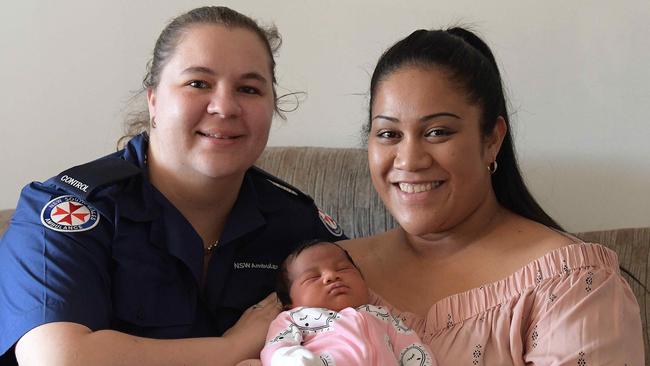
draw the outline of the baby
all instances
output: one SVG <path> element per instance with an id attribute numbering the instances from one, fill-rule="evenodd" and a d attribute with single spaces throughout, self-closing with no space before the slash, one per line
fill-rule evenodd
<path id="1" fill-rule="evenodd" d="M 301 245 L 285 260 L 280 269 L 277 293 L 285 309 L 271 324 L 267 336 L 267 342 L 261 354 L 262 364 L 266 366 L 316 365 L 320 366 L 405 365 L 431 366 L 435 363 L 428 348 L 422 344 L 418 336 L 384 308 L 369 304 L 369 292 L 361 273 L 347 252 L 337 244 L 320 240 L 312 240 Z"/>

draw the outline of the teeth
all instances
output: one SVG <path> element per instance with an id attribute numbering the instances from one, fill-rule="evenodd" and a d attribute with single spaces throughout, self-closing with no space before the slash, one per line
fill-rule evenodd
<path id="1" fill-rule="evenodd" d="M 434 188 L 439 187 L 442 183 L 442 181 L 436 181 L 432 182 L 418 184 L 406 183 L 402 182 L 398 184 L 401 191 L 408 193 L 418 193 L 428 191 Z"/>
<path id="2" fill-rule="evenodd" d="M 212 134 L 204 133 L 200 132 L 201 135 L 208 137 L 219 139 L 230 139 L 234 138 L 234 137 L 219 135 L 221 134 Z"/>

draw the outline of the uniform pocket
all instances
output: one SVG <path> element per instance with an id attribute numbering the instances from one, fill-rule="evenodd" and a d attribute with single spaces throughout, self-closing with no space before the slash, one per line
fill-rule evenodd
<path id="1" fill-rule="evenodd" d="M 112 300 L 116 325 L 127 330 L 137 331 L 141 334 L 149 332 L 144 328 L 165 328 L 184 327 L 191 328 L 196 316 L 197 298 L 196 286 L 192 276 L 183 268 L 179 268 L 174 259 L 170 258 L 161 262 L 141 261 L 122 262 L 117 265 L 113 276 L 112 291 Z"/>

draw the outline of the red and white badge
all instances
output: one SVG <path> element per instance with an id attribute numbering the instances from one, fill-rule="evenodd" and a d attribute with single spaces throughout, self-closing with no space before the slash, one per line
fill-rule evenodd
<path id="1" fill-rule="evenodd" d="M 331 216 L 324 212 L 319 209 L 318 210 L 319 218 L 324 224 L 326 228 L 329 232 L 335 236 L 342 236 L 343 232 L 341 227 L 338 224 Z"/>
<path id="2" fill-rule="evenodd" d="M 95 227 L 99 222 L 100 217 L 98 211 L 77 197 L 70 195 L 66 195 L 55 198 L 46 204 L 41 213 L 41 222 L 47 227 L 55 231 L 62 232 L 80 232 L 89 230 Z"/>

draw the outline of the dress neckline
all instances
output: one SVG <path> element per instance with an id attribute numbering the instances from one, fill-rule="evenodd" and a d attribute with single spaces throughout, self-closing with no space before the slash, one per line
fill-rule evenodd
<path id="1" fill-rule="evenodd" d="M 391 305 L 379 295 L 371 291 L 371 297 L 372 303 L 388 307 L 394 315 L 413 323 L 425 323 L 436 328 L 449 327 L 456 323 L 473 317 L 510 300 L 554 277 L 567 275 L 576 270 L 598 266 L 608 268 L 612 271 L 619 272 L 618 258 L 615 252 L 605 246 L 594 243 L 578 242 L 554 249 L 535 259 L 504 278 L 458 293 L 450 295 L 435 302 L 429 309 L 424 317 L 414 313 L 397 309 Z"/>

